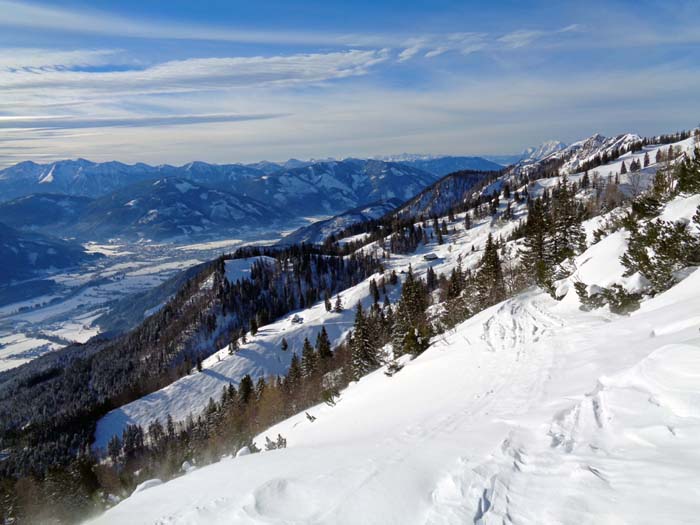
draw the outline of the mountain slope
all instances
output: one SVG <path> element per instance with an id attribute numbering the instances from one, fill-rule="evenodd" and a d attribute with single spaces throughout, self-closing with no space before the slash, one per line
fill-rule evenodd
<path id="1" fill-rule="evenodd" d="M 288 216 L 279 210 L 250 198 L 204 186 L 190 180 L 171 177 L 166 177 L 125 188 L 93 201 L 75 224 L 76 231 L 83 236 L 91 238 L 99 237 L 104 238 L 112 237 L 161 239 L 223 232 L 240 233 L 248 228 L 268 227 Z"/>
<path id="2" fill-rule="evenodd" d="M 467 170 L 484 171 L 499 171 L 503 166 L 481 157 L 467 156 L 439 156 L 417 155 L 404 154 L 400 155 L 387 157 L 382 157 L 382 160 L 396 162 L 417 168 L 439 177 L 444 176 L 450 173 Z"/>
<path id="3" fill-rule="evenodd" d="M 398 199 L 389 199 L 391 200 L 373 203 L 353 209 L 335 216 L 329 219 L 318 221 L 294 231 L 283 238 L 279 244 L 292 244 L 307 243 L 320 244 L 331 235 L 335 235 L 351 225 L 379 218 L 394 210 L 403 203 Z"/>
<path id="4" fill-rule="evenodd" d="M 0 284 L 6 284 L 13 280 L 31 277 L 41 271 L 54 270 L 74 266 L 96 258 L 98 254 L 88 254 L 81 245 L 34 233 L 21 232 L 0 223 L 0 261 L 2 261 L 0 269 Z"/>
<path id="5" fill-rule="evenodd" d="M 41 230 L 45 232 L 59 232 L 76 221 L 87 209 L 92 200 L 91 198 L 56 194 L 34 194 L 0 203 L 0 222 L 4 223 L 11 227 L 28 230 Z"/>
<path id="6" fill-rule="evenodd" d="M 695 271 L 675 287 L 642 303 L 640 310 L 629 316 L 617 316 L 604 309 L 584 313 L 570 284 L 578 277 L 588 279 L 587 283 L 625 282 L 619 266 L 610 264 L 610 254 L 625 248 L 625 236 L 611 234 L 577 257 L 575 267 L 589 270 L 558 283 L 565 298 L 559 302 L 534 288 L 487 309 L 433 340 L 432 346 L 391 378 L 378 370 L 345 388 L 335 406 L 321 404 L 276 425 L 257 437 L 258 444 L 281 433 L 287 441 L 287 449 L 226 459 L 165 484 L 137 492 L 93 523 L 150 523 L 165 519 L 177 522 L 237 523 L 248 524 L 285 521 L 341 524 L 364 523 L 510 523 L 655 522 L 692 522 L 700 509 L 692 487 L 697 486 L 700 456 L 695 437 L 700 427 L 700 333 L 700 271 Z M 458 230 L 451 244 L 433 247 L 440 257 L 435 270 L 445 271 L 456 264 L 458 253 L 468 268 L 476 257 L 463 248 L 481 242 L 488 231 L 505 230 L 487 220 L 468 232 Z M 700 203 L 697 196 L 671 202 L 665 216 L 683 219 Z M 394 264 L 416 263 L 417 273 L 427 267 L 417 254 Z M 584 225 L 590 237 L 598 222 L 597 218 Z"/>

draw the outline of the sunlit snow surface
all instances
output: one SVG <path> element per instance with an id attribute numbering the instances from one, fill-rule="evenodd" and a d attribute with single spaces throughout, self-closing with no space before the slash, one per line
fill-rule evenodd
<path id="1" fill-rule="evenodd" d="M 590 284 L 631 283 L 614 259 L 625 249 L 625 235 L 613 234 L 577 257 L 575 276 L 559 285 L 569 292 L 560 303 L 533 289 L 480 313 L 434 341 L 430 348 L 391 378 L 379 370 L 345 389 L 336 406 L 319 405 L 308 410 L 313 422 L 302 412 L 259 435 L 258 443 L 282 433 L 289 448 L 225 460 L 134 495 L 100 517 L 94 523 L 321 523 L 336 524 L 591 523 L 696 523 L 700 506 L 700 271 L 691 272 L 680 284 L 650 300 L 628 318 L 600 310 L 582 313 L 570 284 L 573 278 Z M 182 390 L 193 410 L 208 400 L 207 372 L 248 366 L 250 372 L 262 360 L 288 359 L 276 346 L 285 333 L 292 346 L 324 324 L 335 340 L 351 323 L 352 313 L 327 314 L 322 304 L 300 313 L 306 320 L 300 327 L 284 319 L 265 328 L 245 350 L 256 358 L 222 355 L 210 357 L 203 372 L 183 379 L 193 383 Z M 449 270 L 462 252 L 465 266 L 473 263 L 487 233 L 498 226 L 483 222 L 468 232 L 458 230 L 445 245 L 424 248 L 439 254 L 436 270 Z M 663 214 L 669 218 L 689 218 L 698 203 L 694 197 L 670 202 Z M 426 269 L 420 253 L 391 261 L 397 269 L 412 262 L 419 273 Z M 349 304 L 368 299 L 365 283 L 343 294 Z M 137 421 L 148 412 L 144 400 L 135 402 Z M 179 381 L 159 393 L 178 388 Z"/>

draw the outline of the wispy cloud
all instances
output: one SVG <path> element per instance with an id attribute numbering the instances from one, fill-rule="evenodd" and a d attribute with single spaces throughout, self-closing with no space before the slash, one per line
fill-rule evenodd
<path id="1" fill-rule="evenodd" d="M 0 129 L 69 129 L 92 128 L 133 127 L 167 126 L 210 123 L 233 122 L 242 122 L 254 120 L 266 120 L 288 116 L 288 114 L 219 114 L 197 115 L 167 115 L 143 117 L 139 116 L 107 117 L 97 118 L 66 116 L 36 116 L 0 117 Z"/>
<path id="2" fill-rule="evenodd" d="M 119 62 L 114 59 L 120 50 L 104 49 L 59 50 L 36 48 L 2 48 L 0 55 L 0 73 L 19 69 L 32 70 L 36 69 L 55 70 L 78 67 L 113 65 Z"/>
<path id="3" fill-rule="evenodd" d="M 0 71 L 0 87 L 7 96 L 13 93 L 29 94 L 48 89 L 66 91 L 72 96 L 97 92 L 108 92 L 112 94 L 135 93 L 159 93 L 198 90 L 210 90 L 273 85 L 279 86 L 316 83 L 366 74 L 375 66 L 389 59 L 389 53 L 385 50 L 349 50 L 344 52 L 301 54 L 287 56 L 257 57 L 202 58 L 168 61 L 141 69 L 122 71 L 84 71 L 52 67 L 37 69 L 22 68 Z"/>

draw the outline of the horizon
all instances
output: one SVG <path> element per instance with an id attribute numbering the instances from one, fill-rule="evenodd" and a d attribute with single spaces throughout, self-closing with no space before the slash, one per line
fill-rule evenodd
<path id="1" fill-rule="evenodd" d="M 116 6 L 105 0 L 87 3 L 82 0 L 31 2 L 0 0 L 0 87 L 4 95 L 0 103 L 0 167 L 28 160 L 43 163 L 69 158 L 116 159 L 126 163 L 185 164 L 199 158 L 211 163 L 253 163 L 260 159 L 377 157 L 397 155 L 396 151 L 423 151 L 436 156 L 508 156 L 551 139 L 569 143 L 598 132 L 610 137 L 627 131 L 645 136 L 695 127 L 700 108 L 695 86 L 700 85 L 700 31 L 693 22 L 700 17 L 700 5 L 692 1 L 595 2 L 584 7 L 571 3 L 551 7 L 546 1 L 502 2 L 495 6 L 457 0 L 355 3 L 308 1 L 292 6 L 278 0 L 253 7 L 243 2 L 213 1 L 200 6 L 181 0 L 162 5 L 128 0 Z"/>

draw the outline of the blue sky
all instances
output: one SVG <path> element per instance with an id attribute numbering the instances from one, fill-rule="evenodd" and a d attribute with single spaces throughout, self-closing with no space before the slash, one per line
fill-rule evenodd
<path id="1" fill-rule="evenodd" d="M 0 166 L 24 160 L 46 161 L 61 158 L 181 163 L 193 160 L 228 162 L 335 156 L 370 156 L 406 152 L 445 154 L 508 154 L 550 138 L 569 142 L 597 132 L 608 134 L 631 131 L 647 135 L 695 126 L 700 120 L 700 1 L 539 2 L 403 1 L 167 1 L 70 1 L 40 3 L 0 0 Z"/>

